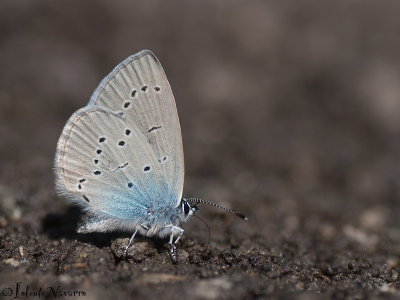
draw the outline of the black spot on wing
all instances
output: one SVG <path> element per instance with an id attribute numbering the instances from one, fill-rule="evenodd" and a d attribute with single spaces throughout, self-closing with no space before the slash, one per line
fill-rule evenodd
<path id="1" fill-rule="evenodd" d="M 164 162 L 168 159 L 167 158 L 165 155 L 163 158 L 159 158 L 158 161 L 160 163 Z"/>
<path id="2" fill-rule="evenodd" d="M 127 162 L 123 164 L 118 166 L 116 170 L 125 168 L 128 164 L 128 162 Z"/>
<path id="3" fill-rule="evenodd" d="M 153 131 L 157 130 L 163 127 L 161 126 L 155 126 L 151 127 L 148 131 L 150 133 Z"/>

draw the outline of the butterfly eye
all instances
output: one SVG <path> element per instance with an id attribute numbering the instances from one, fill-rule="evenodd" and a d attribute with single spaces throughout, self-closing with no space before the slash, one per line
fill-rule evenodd
<path id="1" fill-rule="evenodd" d="M 189 204 L 185 201 L 182 203 L 185 216 L 189 214 L 190 210 L 190 208 Z"/>

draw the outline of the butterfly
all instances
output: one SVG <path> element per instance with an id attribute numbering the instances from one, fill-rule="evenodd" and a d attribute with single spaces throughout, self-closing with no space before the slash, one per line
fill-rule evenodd
<path id="1" fill-rule="evenodd" d="M 129 247 L 137 233 L 149 237 L 156 236 L 162 238 L 169 237 L 171 260 L 176 261 L 176 244 L 184 231 L 179 224 L 188 220 L 197 210 L 200 203 L 206 203 L 246 218 L 242 215 L 202 199 L 182 197 L 184 178 L 184 157 L 180 125 L 173 93 L 160 62 L 150 50 L 143 50 L 127 58 L 115 67 L 113 71 L 103 79 L 92 95 L 88 104 L 74 113 L 67 122 L 58 141 L 55 160 L 56 188 L 59 194 L 82 207 L 86 214 L 83 224 L 78 229 L 78 233 L 105 232 L 117 230 L 129 231 L 133 233 L 125 250 Z"/>

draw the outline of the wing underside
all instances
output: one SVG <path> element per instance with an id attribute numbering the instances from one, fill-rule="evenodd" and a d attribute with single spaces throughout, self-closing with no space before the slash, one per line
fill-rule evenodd
<path id="1" fill-rule="evenodd" d="M 175 103 L 172 92 L 164 72 L 156 57 L 149 51 L 145 50 L 128 58 L 117 66 L 100 84 L 93 94 L 88 105 L 73 114 L 64 128 L 58 143 L 55 164 L 58 189 L 74 201 L 95 210 L 121 218 L 133 218 L 144 213 L 150 208 L 156 208 L 161 205 L 177 206 L 182 196 L 184 169 L 183 152 L 180 127 Z"/>

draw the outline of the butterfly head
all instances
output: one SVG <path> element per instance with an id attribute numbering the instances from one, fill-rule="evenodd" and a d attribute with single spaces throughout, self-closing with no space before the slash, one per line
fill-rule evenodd
<path id="1" fill-rule="evenodd" d="M 195 203 L 191 205 L 185 198 L 182 198 L 181 201 L 180 205 L 183 217 L 186 220 L 192 216 L 199 208 L 198 207 L 198 203 Z"/>

